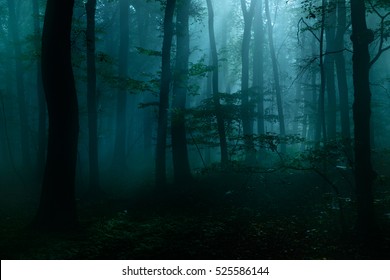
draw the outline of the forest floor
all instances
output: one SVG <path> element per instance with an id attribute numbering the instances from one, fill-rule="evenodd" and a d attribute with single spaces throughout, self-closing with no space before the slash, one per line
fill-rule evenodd
<path id="1" fill-rule="evenodd" d="M 43 233 L 26 229 L 36 210 L 38 197 L 23 196 L 19 193 L 6 193 L 1 196 L 0 216 L 1 220 L 0 245 L 1 259 L 390 259 L 390 188 L 388 184 L 377 184 L 375 196 L 375 202 L 378 223 L 382 234 L 373 248 L 367 249 L 360 245 L 353 233 L 355 207 L 354 198 L 344 193 L 338 201 L 330 187 L 316 174 L 309 172 L 292 170 L 272 171 L 263 173 L 233 172 L 214 171 L 203 175 L 199 174 L 190 186 L 172 186 L 156 196 L 147 186 L 129 192 L 125 187 L 98 200 L 90 201 L 78 200 L 80 229 L 74 232 L 60 233 Z M 340 182 L 341 186 L 347 186 L 347 182 Z"/>

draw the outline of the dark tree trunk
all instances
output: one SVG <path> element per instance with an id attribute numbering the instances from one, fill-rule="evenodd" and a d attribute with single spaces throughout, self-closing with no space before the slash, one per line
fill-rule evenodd
<path id="1" fill-rule="evenodd" d="M 257 106 L 257 134 L 260 135 L 265 133 L 264 120 L 264 57 L 264 37 L 263 14 L 263 9 L 262 0 L 258 0 L 258 2 L 255 10 L 254 21 L 254 43 L 253 66 L 253 87 L 256 92 L 256 95 L 258 99 Z"/>
<path id="2" fill-rule="evenodd" d="M 21 45 L 16 15 L 15 6 L 15 0 L 7 0 L 8 4 L 9 12 L 9 27 L 12 40 L 14 48 L 15 60 L 16 84 L 17 94 L 17 98 L 19 110 L 19 115 L 21 126 L 20 125 L 21 148 L 23 164 L 26 168 L 30 168 L 31 160 L 29 152 L 29 144 L 30 142 L 27 109 L 25 98 L 24 78 L 23 75 L 22 54 Z"/>
<path id="3" fill-rule="evenodd" d="M 373 32 L 367 28 L 366 22 L 365 5 L 364 0 L 352 0 L 351 5 L 352 33 L 351 38 L 353 45 L 353 71 L 354 99 L 353 110 L 355 145 L 355 179 L 357 198 L 357 229 L 360 236 L 364 241 L 370 242 L 375 233 L 374 209 L 373 198 L 373 182 L 376 176 L 372 166 L 371 159 L 370 125 L 371 109 L 371 93 L 369 83 L 369 66 L 370 62 L 369 49 L 369 45 L 373 40 Z"/>
<path id="4" fill-rule="evenodd" d="M 346 5 L 345 0 L 337 0 L 337 26 L 335 40 L 335 47 L 337 51 L 335 55 L 335 60 L 337 77 L 339 96 L 340 113 L 341 125 L 341 131 L 342 137 L 345 142 L 347 149 L 348 157 L 352 159 L 352 151 L 350 143 L 351 136 L 350 127 L 349 104 L 348 87 L 347 80 L 345 59 L 343 50 L 344 48 L 344 37 L 346 29 Z"/>
<path id="5" fill-rule="evenodd" d="M 48 149 L 40 203 L 35 222 L 36 226 L 47 229 L 73 229 L 77 224 L 77 220 L 75 200 L 75 175 L 79 126 L 78 105 L 71 60 L 71 43 L 70 38 L 74 1 L 70 0 L 48 0 L 46 8 L 42 39 L 42 71 L 43 85 L 47 103 L 49 122 Z"/>
<path id="6" fill-rule="evenodd" d="M 89 192 L 96 195 L 99 191 L 99 175 L 98 154 L 97 115 L 97 107 L 96 84 L 96 73 L 95 50 L 95 22 L 96 0 L 90 0 L 86 3 L 87 25 L 86 35 L 87 51 L 87 95 L 88 117 L 89 145 Z"/>
<path id="7" fill-rule="evenodd" d="M 315 136 L 316 145 L 319 146 L 321 139 L 321 132 L 323 139 L 322 137 L 323 142 L 327 142 L 327 131 L 326 127 L 325 108 L 325 93 L 326 85 L 325 74 L 324 57 L 323 59 L 324 53 L 324 41 L 325 25 L 326 13 L 325 9 L 326 5 L 326 1 L 322 0 L 321 24 L 320 36 L 319 40 L 320 48 L 319 62 L 320 70 L 320 91 L 318 99 L 318 105 L 317 110 L 318 114 L 316 130 L 316 138 Z"/>
<path id="8" fill-rule="evenodd" d="M 169 101 L 169 99 L 171 76 L 171 69 L 170 65 L 171 61 L 171 50 L 173 34 L 173 18 L 176 0 L 167 0 L 164 18 L 164 34 L 162 50 L 162 67 L 160 89 L 159 107 L 157 136 L 156 153 L 156 167 L 155 182 L 156 186 L 165 186 L 167 182 L 166 173 L 166 153 L 167 131 Z"/>
<path id="9" fill-rule="evenodd" d="M 243 132 L 245 151 L 245 161 L 248 163 L 253 163 L 255 160 L 255 150 L 253 140 L 253 107 L 250 103 L 249 84 L 249 57 L 251 34 L 252 25 L 256 3 L 256 0 L 251 0 L 249 9 L 247 9 L 246 0 L 241 0 L 241 6 L 243 14 L 244 20 L 244 29 L 241 54 L 242 56 L 242 65 L 241 88 L 242 101 L 241 116 L 242 120 Z"/>
<path id="10" fill-rule="evenodd" d="M 225 125 L 223 116 L 221 111 L 221 107 L 219 93 L 219 73 L 218 56 L 215 37 L 214 26 L 214 13 L 212 4 L 211 0 L 206 0 L 208 9 L 208 21 L 209 37 L 213 69 L 212 74 L 212 78 L 211 82 L 212 84 L 213 100 L 217 122 L 217 126 L 220 144 L 221 158 L 221 165 L 224 166 L 228 163 L 228 153 L 227 146 Z"/>
<path id="11" fill-rule="evenodd" d="M 188 182 L 191 178 L 191 174 L 188 156 L 185 121 L 186 99 L 188 84 L 189 45 L 189 22 L 190 0 L 181 0 L 177 5 L 177 13 L 176 30 L 177 46 L 175 67 L 174 71 L 173 94 L 171 124 L 173 167 L 175 183 L 180 184 Z"/>
<path id="12" fill-rule="evenodd" d="M 117 100 L 115 141 L 113 163 L 113 172 L 119 175 L 123 175 L 127 167 L 126 160 L 126 151 L 127 119 L 126 115 L 127 91 L 126 83 L 128 71 L 128 62 L 129 40 L 129 0 L 119 0 L 119 7 L 120 34 L 119 55 L 119 63 L 118 67 L 119 85 Z"/>
<path id="13" fill-rule="evenodd" d="M 336 100 L 335 72 L 335 31 L 336 15 L 335 6 L 336 8 L 335 0 L 331 0 L 322 8 L 326 9 L 325 24 L 326 50 L 326 54 L 324 59 L 325 77 L 326 82 L 327 102 L 327 135 L 329 139 L 336 139 L 336 113 L 337 109 Z"/>
<path id="14" fill-rule="evenodd" d="M 268 35 L 268 40 L 272 62 L 273 74 L 275 85 L 276 98 L 277 100 L 278 117 L 280 129 L 280 136 L 282 137 L 286 135 L 285 126 L 282 97 L 282 92 L 280 84 L 278 64 L 273 40 L 273 28 L 271 20 L 269 5 L 269 0 L 265 0 L 265 11 L 267 19 Z M 281 146 L 281 152 L 286 154 L 286 144 L 282 143 Z"/>
<path id="15" fill-rule="evenodd" d="M 37 158 L 36 163 L 37 174 L 41 179 L 44 169 L 45 162 L 46 144 L 47 146 L 46 137 L 46 115 L 47 117 L 45 98 L 42 82 L 41 62 L 38 58 L 36 63 L 37 73 L 36 81 L 37 83 L 37 95 L 39 116 L 38 123 L 38 145 Z M 37 39 L 36 44 L 36 48 L 37 52 L 40 49 L 41 45 L 38 39 L 41 35 L 40 21 L 39 10 L 39 0 L 33 0 L 33 6 L 34 28 L 34 32 Z"/>

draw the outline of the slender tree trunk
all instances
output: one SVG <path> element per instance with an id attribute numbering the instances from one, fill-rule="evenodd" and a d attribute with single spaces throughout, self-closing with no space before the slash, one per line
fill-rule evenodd
<path id="1" fill-rule="evenodd" d="M 324 58 L 324 65 L 327 97 L 327 135 L 329 139 L 336 139 L 336 113 L 337 109 L 335 81 L 335 31 L 336 15 L 335 6 L 336 8 L 335 0 L 330 0 L 327 4 L 325 0 L 325 6 L 322 8 L 326 9 L 325 11 L 325 24 L 326 50 L 326 54 Z"/>
<path id="2" fill-rule="evenodd" d="M 263 14 L 263 9 L 262 0 L 258 0 L 255 10 L 254 17 L 254 43 L 253 66 L 253 87 L 256 91 L 258 100 L 257 105 L 257 134 L 260 135 L 265 133 L 264 120 L 264 37 Z"/>
<path id="3" fill-rule="evenodd" d="M 47 143 L 46 138 L 46 118 L 47 114 L 46 109 L 45 97 L 43 89 L 42 80 L 41 63 L 40 59 L 37 59 L 37 65 L 36 63 L 37 73 L 36 79 L 37 87 L 37 95 L 39 116 L 38 123 L 38 147 L 36 164 L 38 177 L 41 178 L 44 170 L 45 160 L 46 147 Z M 33 0 L 33 7 L 34 27 L 34 31 L 36 38 L 36 47 L 37 52 L 40 49 L 41 45 L 39 40 L 37 39 L 41 36 L 41 32 L 39 16 L 39 0 Z"/>
<path id="4" fill-rule="evenodd" d="M 46 97 L 49 121 L 48 149 L 40 203 L 35 222 L 37 227 L 49 229 L 71 229 L 77 225 L 77 220 L 75 200 L 75 177 L 79 123 L 77 98 L 71 60 L 71 44 L 70 37 L 74 0 L 48 0 L 46 8 L 42 39 L 42 71 L 43 85 Z"/>
<path id="5" fill-rule="evenodd" d="M 128 72 L 128 62 L 129 40 L 129 0 L 119 0 L 119 7 L 120 34 L 119 55 L 119 63 L 118 67 L 119 73 L 119 86 L 117 100 L 116 122 L 115 141 L 113 163 L 113 169 L 117 174 L 122 175 L 125 171 L 127 166 L 126 161 L 127 148 L 126 150 L 127 120 L 126 104 L 127 102 L 127 88 L 126 83 Z"/>
<path id="6" fill-rule="evenodd" d="M 257 0 L 251 0 L 249 9 L 247 9 L 247 5 L 245 0 L 241 0 L 241 6 L 244 18 L 244 30 L 241 53 L 242 57 L 242 69 L 241 84 L 242 106 L 242 110 L 241 114 L 242 120 L 243 132 L 245 151 L 245 161 L 248 163 L 253 163 L 255 160 L 255 150 L 253 140 L 253 108 L 250 103 L 249 84 L 249 59 L 250 45 L 252 24 L 254 16 L 255 7 Z"/>
<path id="7" fill-rule="evenodd" d="M 27 109 L 25 97 L 24 79 L 23 75 L 22 54 L 21 45 L 18 26 L 16 15 L 15 6 L 15 0 L 7 0 L 8 4 L 9 12 L 9 24 L 10 32 L 14 48 L 15 60 L 16 86 L 17 92 L 17 96 L 19 111 L 19 115 L 21 126 L 20 125 L 21 147 L 23 165 L 29 168 L 31 164 L 31 160 L 29 150 L 29 145 L 30 141 Z"/>
<path id="8" fill-rule="evenodd" d="M 371 93 L 369 83 L 369 66 L 370 62 L 369 49 L 369 45 L 373 40 L 374 36 L 372 31 L 367 28 L 366 22 L 365 5 L 364 0 L 351 0 L 351 7 L 352 31 L 351 39 L 353 44 L 353 71 L 354 99 L 353 110 L 355 145 L 355 179 L 357 198 L 357 229 L 360 236 L 364 241 L 371 242 L 376 230 L 374 215 L 373 192 L 372 188 L 376 174 L 373 169 L 371 161 L 370 124 L 371 110 Z"/>
<path id="9" fill-rule="evenodd" d="M 321 131 L 323 139 L 322 137 L 323 142 L 327 142 L 327 131 L 326 127 L 325 108 L 325 91 L 326 87 L 325 70 L 323 55 L 324 55 L 324 44 L 325 22 L 326 13 L 325 9 L 326 5 L 326 1 L 322 0 L 321 26 L 320 35 L 320 53 L 319 57 L 320 75 L 321 80 L 320 85 L 320 92 L 318 100 L 318 116 L 316 130 L 316 135 L 315 139 L 317 143 L 317 146 L 319 146 L 321 139 Z"/>
<path id="10" fill-rule="evenodd" d="M 271 20 L 269 5 L 269 0 L 265 0 L 265 11 L 267 19 L 268 35 L 268 40 L 270 51 L 272 63 L 273 73 L 275 85 L 275 89 L 277 102 L 278 115 L 280 130 L 280 136 L 282 137 L 286 135 L 285 126 L 282 97 L 282 92 L 280 84 L 278 64 L 273 40 L 273 28 Z M 286 154 L 286 144 L 282 142 L 281 147 L 281 152 Z"/>
<path id="11" fill-rule="evenodd" d="M 221 165 L 224 166 L 228 163 L 228 154 L 226 136 L 225 126 L 224 119 L 222 114 L 219 93 L 219 73 L 218 56 L 215 37 L 214 26 L 214 13 L 212 4 L 211 0 L 206 0 L 208 9 L 208 21 L 209 37 L 211 53 L 213 69 L 212 74 L 212 84 L 213 100 L 217 122 L 218 133 L 219 137 L 220 144 L 221 158 Z"/>
<path id="12" fill-rule="evenodd" d="M 175 8 L 176 0 L 167 0 L 164 18 L 164 34 L 162 50 L 162 67 L 160 89 L 159 109 L 158 118 L 157 140 L 156 149 L 156 169 L 155 180 L 156 186 L 165 186 L 167 182 L 166 173 L 166 145 L 169 101 L 169 97 L 171 78 L 171 69 L 170 65 L 171 61 L 171 50 L 173 34 L 173 17 Z"/>
<path id="13" fill-rule="evenodd" d="M 171 123 L 172 149 L 174 175 L 175 183 L 179 184 L 183 184 L 187 182 L 191 179 L 191 174 L 188 156 L 185 121 L 186 99 L 188 83 L 189 43 L 189 24 L 190 0 L 181 0 L 177 5 L 177 13 L 176 30 L 177 46 L 175 67 L 174 71 L 173 92 Z"/>
<path id="14" fill-rule="evenodd" d="M 346 5 L 345 0 L 337 0 L 337 27 L 335 39 L 335 47 L 338 52 L 335 55 L 335 59 L 337 78 L 339 95 L 340 111 L 341 127 L 341 131 L 342 137 L 345 142 L 347 152 L 347 156 L 352 160 L 351 136 L 350 127 L 349 104 L 348 86 L 347 82 L 346 67 L 344 53 L 340 51 L 344 49 L 344 37 L 346 29 Z"/>
<path id="15" fill-rule="evenodd" d="M 89 145 L 89 189 L 90 193 L 97 194 L 99 191 L 99 175 L 98 154 L 97 115 L 97 107 L 96 84 L 96 73 L 95 50 L 95 22 L 96 0 L 90 0 L 86 3 L 87 25 L 86 35 L 87 49 L 87 94 L 88 116 Z"/>

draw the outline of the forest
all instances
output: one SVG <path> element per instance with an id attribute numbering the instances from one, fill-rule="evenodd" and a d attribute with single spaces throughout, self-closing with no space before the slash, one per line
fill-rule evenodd
<path id="1" fill-rule="evenodd" d="M 0 259 L 354 259 L 390 259 L 390 140 L 390 0 L 39 0 L 0 0 Z"/>

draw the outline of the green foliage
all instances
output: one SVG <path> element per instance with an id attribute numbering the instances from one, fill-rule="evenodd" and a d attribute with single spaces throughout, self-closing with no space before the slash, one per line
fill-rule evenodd
<path id="1" fill-rule="evenodd" d="M 137 50 L 139 54 L 145 55 L 148 56 L 156 56 L 160 57 L 162 56 L 162 52 L 161 51 L 157 51 L 149 49 L 147 49 L 140 47 L 136 47 Z"/>

